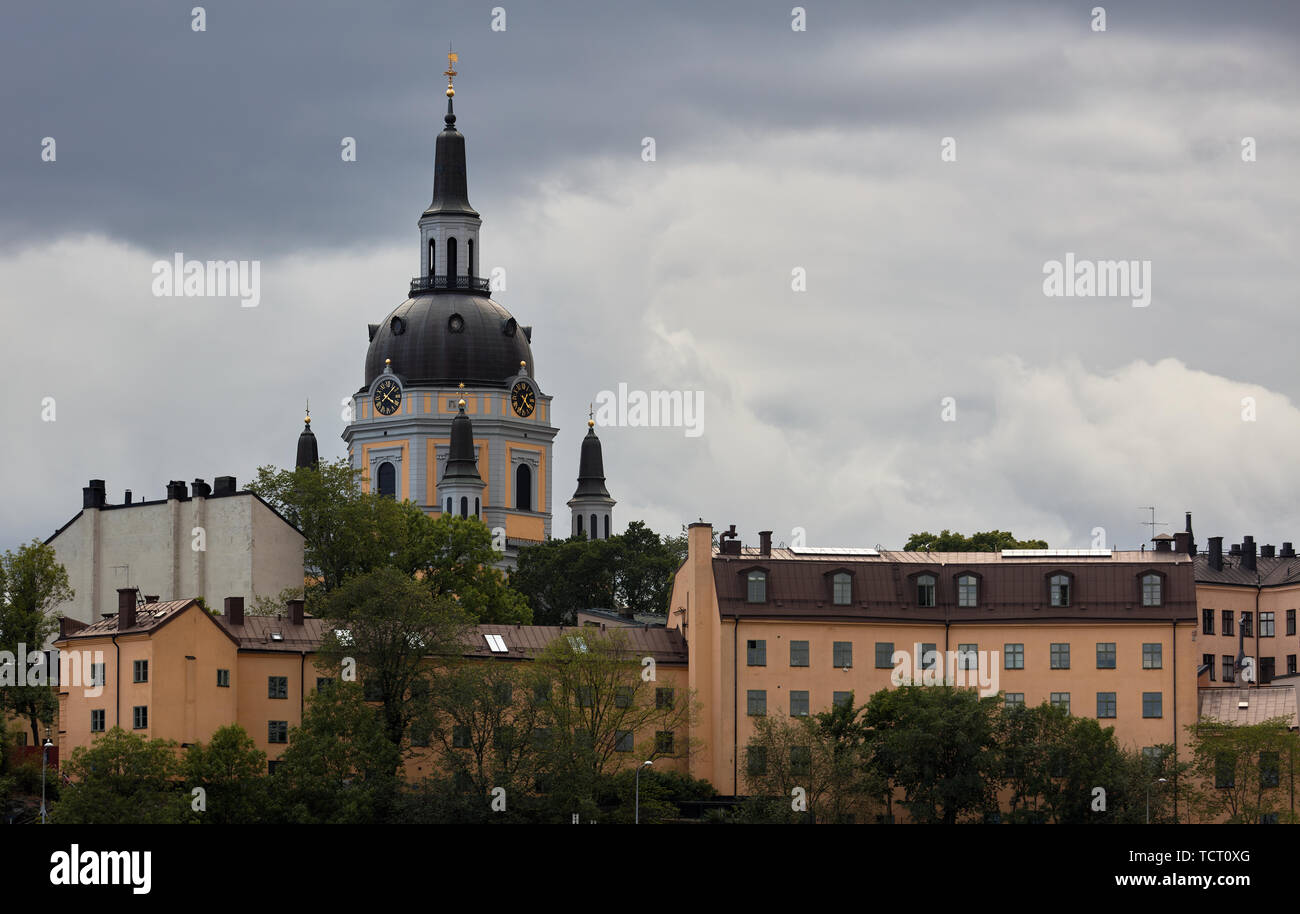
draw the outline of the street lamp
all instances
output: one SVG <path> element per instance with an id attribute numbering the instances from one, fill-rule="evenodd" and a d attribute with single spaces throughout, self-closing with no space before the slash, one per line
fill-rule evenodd
<path id="1" fill-rule="evenodd" d="M 1146 824 L 1150 824 L 1150 794 L 1151 782 L 1148 781 L 1146 795 Z M 1162 784 L 1167 782 L 1167 778 L 1160 778 L 1153 782 Z"/>
<path id="2" fill-rule="evenodd" d="M 41 823 L 46 824 L 47 820 L 46 797 L 45 790 L 46 768 L 49 748 L 53 748 L 53 744 L 49 737 L 49 728 L 47 727 L 46 736 L 42 746 L 43 751 L 42 758 L 41 809 L 40 807 Z"/>
<path id="3" fill-rule="evenodd" d="M 646 760 L 637 770 L 635 780 L 635 803 L 634 824 L 639 824 L 639 778 L 642 770 L 646 767 L 652 766 L 652 760 Z"/>

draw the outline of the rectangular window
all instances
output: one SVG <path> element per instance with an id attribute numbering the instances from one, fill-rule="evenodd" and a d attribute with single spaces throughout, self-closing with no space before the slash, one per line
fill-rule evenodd
<path id="1" fill-rule="evenodd" d="M 577 702 L 579 707 L 586 708 L 594 707 L 594 691 L 591 686 L 583 685 L 578 685 L 576 692 Z"/>
<path id="2" fill-rule="evenodd" d="M 1160 576 L 1155 574 L 1150 574 L 1142 576 L 1142 606 L 1160 606 L 1162 602 L 1162 580 Z"/>
<path id="3" fill-rule="evenodd" d="M 317 677 L 316 682 L 316 690 L 318 693 L 330 687 L 334 681 L 332 677 Z"/>
<path id="4" fill-rule="evenodd" d="M 105 728 L 105 710 L 101 709 L 91 710 L 91 719 L 90 728 L 91 732 L 104 732 Z"/>
<path id="5" fill-rule="evenodd" d="M 747 579 L 747 602 L 754 603 L 761 603 L 766 602 L 766 573 L 758 571 L 753 571 L 748 574 Z"/>
<path id="6" fill-rule="evenodd" d="M 1276 677 L 1275 658 L 1271 657 L 1261 657 L 1259 660 L 1259 682 L 1261 685 L 1268 684 Z"/>
<path id="7" fill-rule="evenodd" d="M 837 641 L 833 643 L 833 664 L 836 669 L 842 669 L 851 668 L 853 664 L 853 659 L 852 642 L 842 641 Z"/>
<path id="8" fill-rule="evenodd" d="M 383 700 L 383 692 L 381 683 L 377 680 L 367 679 L 363 681 L 363 699 L 366 701 L 379 701 Z"/>
<path id="9" fill-rule="evenodd" d="M 766 641 L 762 639 L 747 640 L 747 665 L 752 666 L 766 666 Z"/>
<path id="10" fill-rule="evenodd" d="M 937 645 L 934 643 L 923 643 L 921 646 L 921 665 L 922 669 L 934 669 L 938 663 Z"/>
<path id="11" fill-rule="evenodd" d="M 1025 698 L 1024 693 L 1013 693 L 1009 692 L 1004 694 L 1004 700 L 1006 708 L 1023 708 L 1025 705 Z"/>
<path id="12" fill-rule="evenodd" d="M 615 691 L 615 708 L 631 708 L 633 701 L 633 689 L 628 686 L 618 686 Z"/>
<path id="13" fill-rule="evenodd" d="M 1068 714 L 1070 710 L 1070 692 L 1051 692 L 1050 697 L 1051 706 L 1064 709 Z"/>
<path id="14" fill-rule="evenodd" d="M 974 643 L 964 643 L 958 645 L 958 669 L 965 670 L 974 670 L 978 668 L 978 644 Z"/>
<path id="15" fill-rule="evenodd" d="M 1293 654 L 1286 656 L 1286 664 L 1287 674 L 1295 674 L 1297 671 L 1297 655 Z"/>
<path id="16" fill-rule="evenodd" d="M 1112 642 L 1101 642 L 1096 644 L 1096 667 L 1099 669 L 1115 669 L 1117 660 L 1116 653 L 1116 643 Z"/>
<path id="17" fill-rule="evenodd" d="M 1052 643 L 1050 647 L 1050 669 L 1070 669 L 1070 643 Z"/>
<path id="18" fill-rule="evenodd" d="M 288 722 L 281 720 L 268 721 L 268 742 L 274 744 L 282 744 L 288 742 Z"/>
<path id="19" fill-rule="evenodd" d="M 893 664 L 894 642 L 875 642 L 875 667 L 879 669 L 893 669 Z"/>
<path id="20" fill-rule="evenodd" d="M 1004 668 L 1009 670 L 1016 669 L 1024 669 L 1024 647 L 1023 643 L 1009 643 L 1004 645 Z"/>
<path id="21" fill-rule="evenodd" d="M 133 729 L 146 729 L 148 725 L 148 710 L 147 706 L 133 706 Z"/>
<path id="22" fill-rule="evenodd" d="M 765 775 L 767 771 L 767 758 L 766 747 L 760 746 L 756 746 L 747 748 L 747 773 L 752 777 Z"/>
<path id="23" fill-rule="evenodd" d="M 833 705 L 837 706 L 850 707 L 852 699 L 853 692 L 849 691 L 835 691 L 833 694 Z"/>
<path id="24" fill-rule="evenodd" d="M 1234 636 L 1234 619 L 1232 611 L 1228 610 L 1223 610 L 1221 614 L 1221 627 L 1222 635 L 1227 636 Z"/>
<path id="25" fill-rule="evenodd" d="M 656 731 L 656 753 L 660 755 L 672 755 L 674 751 L 674 733 L 671 731 Z"/>
<path id="26" fill-rule="evenodd" d="M 661 687 L 656 689 L 656 709 L 661 710 L 668 709 L 672 709 L 674 704 L 674 688 Z"/>
<path id="27" fill-rule="evenodd" d="M 1280 785 L 1280 756 L 1278 752 L 1272 751 L 1265 751 L 1260 753 L 1260 785 L 1264 788 L 1274 788 Z"/>
<path id="28" fill-rule="evenodd" d="M 849 605 L 851 601 L 851 589 L 852 579 L 847 573 L 840 573 L 833 576 L 833 602 L 837 605 Z"/>
<path id="29" fill-rule="evenodd" d="M 807 746 L 792 746 L 790 750 L 791 775 L 804 776 L 811 774 L 811 748 Z"/>
<path id="30" fill-rule="evenodd" d="M 747 690 L 747 716 L 765 716 L 767 707 L 766 690 Z"/>
<path id="31" fill-rule="evenodd" d="M 453 748 L 469 748 L 471 741 L 470 727 L 466 725 L 454 725 L 452 729 L 452 744 Z"/>
<path id="32" fill-rule="evenodd" d="M 1260 612 L 1259 631 L 1260 637 L 1275 637 L 1275 616 L 1274 612 Z"/>
<path id="33" fill-rule="evenodd" d="M 133 682 L 138 683 L 143 683 L 148 682 L 148 660 L 135 660 L 133 663 Z"/>
<path id="34" fill-rule="evenodd" d="M 1116 718 L 1117 697 L 1117 693 L 1113 692 L 1097 692 L 1097 716 L 1099 719 Z"/>
<path id="35" fill-rule="evenodd" d="M 1202 633 L 1208 635 L 1213 635 L 1215 632 L 1215 618 L 1213 609 L 1207 608 L 1202 610 Z"/>
<path id="36" fill-rule="evenodd" d="M 1143 718 L 1158 718 L 1162 717 L 1162 702 L 1163 696 L 1161 692 L 1143 692 Z"/>
<path id="37" fill-rule="evenodd" d="M 288 678 L 284 676 L 268 676 L 268 698 L 275 699 L 288 699 Z"/>
<path id="38" fill-rule="evenodd" d="M 1208 667 L 1207 671 L 1209 680 L 1212 682 L 1216 680 L 1216 671 L 1215 656 L 1212 654 L 1203 654 L 1201 664 Z"/>
<path id="39" fill-rule="evenodd" d="M 1286 611 L 1286 636 L 1292 636 L 1296 635 L 1296 609 L 1290 609 Z"/>
<path id="40" fill-rule="evenodd" d="M 809 667 L 809 642 L 805 640 L 790 642 L 790 667 Z"/>
<path id="41" fill-rule="evenodd" d="M 917 579 L 917 602 L 919 607 L 932 607 L 936 606 L 935 578 L 928 575 L 923 575 Z"/>
<path id="42" fill-rule="evenodd" d="M 616 735 L 615 752 L 629 753 L 632 752 L 634 747 L 633 738 L 633 731 L 629 730 L 616 730 Z"/>
<path id="43" fill-rule="evenodd" d="M 229 669 L 219 669 L 216 671 L 217 687 L 221 687 L 228 688 L 230 685 L 230 673 Z"/>
<path id="44" fill-rule="evenodd" d="M 1229 753 L 1221 753 L 1216 756 L 1215 763 L 1215 787 L 1220 789 L 1235 788 L 1235 758 Z"/>
<path id="45" fill-rule="evenodd" d="M 104 686 L 106 683 L 106 667 L 105 663 L 91 663 L 90 682 L 90 686 Z"/>
<path id="46" fill-rule="evenodd" d="M 977 579 L 969 574 L 958 577 L 958 607 L 974 607 L 978 605 L 978 588 Z"/>
<path id="47" fill-rule="evenodd" d="M 1234 655 L 1226 654 L 1222 656 L 1222 679 L 1224 683 L 1231 683 L 1235 681 L 1235 660 Z"/>
<path id="48" fill-rule="evenodd" d="M 1070 605 L 1070 578 L 1065 575 L 1054 575 L 1050 580 L 1050 602 L 1053 607 L 1066 607 Z"/>
<path id="49" fill-rule="evenodd" d="M 790 716 L 809 716 L 809 692 L 805 690 L 792 690 L 790 693 Z"/>
<path id="50" fill-rule="evenodd" d="M 1241 620 L 1241 631 L 1244 636 L 1248 638 L 1253 637 L 1253 612 L 1243 612 Z"/>
<path id="51" fill-rule="evenodd" d="M 1143 655 L 1142 665 L 1143 669 L 1162 669 L 1162 643 L 1143 643 Z"/>

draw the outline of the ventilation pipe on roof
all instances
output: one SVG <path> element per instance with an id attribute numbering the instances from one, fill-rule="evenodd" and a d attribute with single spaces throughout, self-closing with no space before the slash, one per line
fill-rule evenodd
<path id="1" fill-rule="evenodd" d="M 1261 547 L 1260 558 L 1271 559 L 1275 557 L 1275 546 L 1272 544 L 1266 544 Z"/>
<path id="2" fill-rule="evenodd" d="M 1241 549 L 1242 557 L 1242 568 L 1252 571 L 1257 570 L 1256 551 L 1256 546 L 1253 536 L 1244 536 Z"/>
<path id="3" fill-rule="evenodd" d="M 1209 560 L 1209 566 L 1211 570 L 1218 571 L 1222 571 L 1223 567 L 1222 536 L 1217 536 L 1208 538 Z"/>
<path id="4" fill-rule="evenodd" d="M 1283 541 L 1279 557 L 1284 558 L 1293 558 L 1297 555 L 1291 541 Z"/>

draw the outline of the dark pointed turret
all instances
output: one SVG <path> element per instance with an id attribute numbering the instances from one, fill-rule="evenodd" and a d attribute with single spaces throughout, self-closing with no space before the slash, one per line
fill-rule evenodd
<path id="1" fill-rule="evenodd" d="M 435 174 L 433 200 L 424 215 L 455 213 L 478 216 L 468 201 L 466 157 L 464 136 L 455 128 L 456 120 L 453 107 L 454 90 L 452 79 L 456 74 L 454 67 L 457 55 L 449 52 L 449 68 L 444 73 L 449 77 L 446 92 L 448 101 L 447 112 L 444 118 L 445 126 L 436 139 L 435 158 Z"/>
<path id="2" fill-rule="evenodd" d="M 605 476 L 603 466 L 603 454 L 600 441 L 594 431 L 594 420 L 589 420 L 589 430 L 582 443 L 581 448 L 578 484 L 573 497 L 593 496 L 609 498 L 610 496 L 605 484 Z"/>
<path id="3" fill-rule="evenodd" d="M 581 445 L 578 485 L 573 496 L 567 503 L 572 512 L 572 523 L 571 534 L 585 536 L 590 539 L 605 539 L 611 535 L 612 509 L 615 504 L 606 487 L 601 443 L 594 431 L 594 419 L 588 418 L 588 432 Z"/>
<path id="4" fill-rule="evenodd" d="M 484 483 L 479 473 L 475 451 L 472 424 L 466 412 L 466 401 L 462 396 L 458 402 L 458 412 L 451 422 L 450 439 L 446 464 L 437 489 L 438 499 L 443 512 L 455 516 L 481 518 L 482 507 L 481 502 Z"/>
<path id="5" fill-rule="evenodd" d="M 299 468 L 308 467 L 317 468 L 319 463 L 317 442 L 310 425 L 311 421 L 308 408 L 307 414 L 304 419 L 304 428 L 300 435 L 298 441 L 295 467 Z"/>

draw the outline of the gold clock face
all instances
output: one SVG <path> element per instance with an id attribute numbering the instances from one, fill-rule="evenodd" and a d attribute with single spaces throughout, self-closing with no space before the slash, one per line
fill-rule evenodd
<path id="1" fill-rule="evenodd" d="M 385 378 L 377 387 L 374 394 L 374 402 L 376 410 L 381 414 L 387 416 L 394 414 L 400 406 L 402 395 L 401 388 L 395 380 Z"/>
<path id="2" fill-rule="evenodd" d="M 532 415 L 536 405 L 534 392 L 529 384 L 524 381 L 519 381 L 513 386 L 511 394 L 511 404 L 516 415 L 526 418 Z"/>

